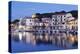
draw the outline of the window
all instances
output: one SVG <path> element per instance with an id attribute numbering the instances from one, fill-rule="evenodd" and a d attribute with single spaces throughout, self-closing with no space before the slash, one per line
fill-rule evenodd
<path id="1" fill-rule="evenodd" d="M 49 28 L 52 29 L 52 27 Z"/>
<path id="2" fill-rule="evenodd" d="M 61 24 L 66 24 L 64 22 Z"/>
<path id="3" fill-rule="evenodd" d="M 57 18 L 61 18 L 61 15 L 58 15 Z"/>
<path id="4" fill-rule="evenodd" d="M 54 22 L 54 19 L 53 20 Z"/>
<path id="5" fill-rule="evenodd" d="M 65 14 L 64 17 L 66 17 Z"/>
<path id="6" fill-rule="evenodd" d="M 55 29 L 55 27 L 52 28 Z"/>
<path id="7" fill-rule="evenodd" d="M 65 19 L 64 20 L 65 22 Z"/>
<path id="8" fill-rule="evenodd" d="M 62 19 L 62 16 L 61 17 Z"/>
<path id="9" fill-rule="evenodd" d="M 71 18 L 73 16 L 69 16 L 66 18 Z"/>
<path id="10" fill-rule="evenodd" d="M 32 25 L 32 23 L 29 24 Z"/>
<path id="11" fill-rule="evenodd" d="M 30 23 L 32 21 L 30 18 Z"/>
<path id="12" fill-rule="evenodd" d="M 54 24 L 54 23 L 53 22 L 53 24 Z"/>

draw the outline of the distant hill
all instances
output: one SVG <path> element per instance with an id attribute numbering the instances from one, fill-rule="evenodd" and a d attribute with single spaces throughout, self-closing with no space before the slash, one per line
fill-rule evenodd
<path id="1" fill-rule="evenodd" d="M 65 11 L 57 12 L 45 13 L 39 14 L 41 13 L 36 13 L 36 18 L 40 18 L 39 19 L 41 22 L 41 18 L 46 18 L 44 17 L 52 18 L 52 15 L 61 14 L 71 13 L 74 18 L 75 16 L 75 19 L 78 19 L 78 10 L 74 10 L 67 12 Z M 15 20 L 10 23 L 13 23 L 15 24 L 19 22 L 19 19 L 15 19 Z"/>
<path id="2" fill-rule="evenodd" d="M 76 10 L 71 10 L 73 11 L 65 12 L 66 11 L 56 12 L 49 13 L 45 13 L 39 14 L 41 13 L 36 13 L 38 19 L 39 17 L 39 19 L 42 18 L 47 17 L 52 18 L 52 15 L 57 14 L 62 14 L 71 13 L 73 17 L 75 17 L 77 20 L 78 16 L 78 11 Z"/>
<path id="3" fill-rule="evenodd" d="M 10 23 L 17 24 L 20 20 L 19 19 L 15 19 L 15 20 Z"/>
<path id="4" fill-rule="evenodd" d="M 78 16 L 78 10 L 73 10 L 68 12 L 71 13 L 73 17 L 75 17 L 77 20 Z"/>

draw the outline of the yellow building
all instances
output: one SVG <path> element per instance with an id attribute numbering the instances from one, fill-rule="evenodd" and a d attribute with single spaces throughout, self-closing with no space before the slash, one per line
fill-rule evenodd
<path id="1" fill-rule="evenodd" d="M 10 25 L 11 29 L 18 29 L 18 25 L 17 24 L 11 23 Z"/>
<path id="2" fill-rule="evenodd" d="M 39 15 L 37 14 L 32 14 L 32 18 L 35 19 L 39 17 Z"/>
<path id="3" fill-rule="evenodd" d="M 73 19 L 69 21 L 67 21 L 67 29 L 72 30 L 77 30 L 78 28 L 78 20 L 77 19 Z"/>
<path id="4" fill-rule="evenodd" d="M 33 13 L 32 18 L 35 18 L 36 16 L 36 14 L 34 14 Z"/>

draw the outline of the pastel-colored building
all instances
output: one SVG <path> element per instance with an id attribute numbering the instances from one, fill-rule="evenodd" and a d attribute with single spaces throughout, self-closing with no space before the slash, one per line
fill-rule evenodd
<path id="1" fill-rule="evenodd" d="M 48 17 L 36 18 L 39 17 L 39 13 L 38 15 L 34 14 L 33 13 L 32 17 L 28 17 L 20 18 L 19 27 L 20 30 L 31 31 L 41 31 L 39 32 L 43 31 L 41 32 L 45 31 L 49 31 L 50 34 L 50 31 L 54 32 L 58 32 L 68 30 L 66 31 L 73 29 L 77 30 L 77 20 L 78 19 L 74 20 L 75 19 L 72 15 L 71 13 L 59 13 L 57 14 L 53 14 L 51 19 L 51 17 Z M 40 17 L 41 17 L 41 16 L 40 15 Z M 75 27 L 75 28 L 74 29 L 74 27 Z"/>
<path id="2" fill-rule="evenodd" d="M 73 19 L 69 21 L 67 21 L 67 30 L 72 31 L 70 30 L 77 31 L 78 29 L 78 20 L 77 19 Z"/>

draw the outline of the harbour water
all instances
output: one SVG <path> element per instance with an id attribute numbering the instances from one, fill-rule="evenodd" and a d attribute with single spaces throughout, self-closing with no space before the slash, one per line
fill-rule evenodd
<path id="1" fill-rule="evenodd" d="M 12 47 L 11 45 L 12 49 L 12 52 L 27 52 L 38 51 L 42 51 L 55 50 L 59 50 L 72 49 L 77 49 L 78 47 L 78 41 L 77 34 L 69 33 L 51 33 L 51 34 L 43 32 L 42 33 L 38 32 L 13 32 L 11 35 L 11 43 Z"/>

